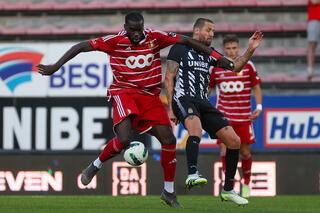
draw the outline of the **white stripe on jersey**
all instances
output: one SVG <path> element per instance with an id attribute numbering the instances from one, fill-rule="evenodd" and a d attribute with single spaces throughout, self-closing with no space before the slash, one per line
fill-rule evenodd
<path id="1" fill-rule="evenodd" d="M 220 96 L 229 97 L 249 97 L 252 95 L 250 94 L 237 94 L 235 95 L 223 94 L 221 92 Z"/>
<path id="2" fill-rule="evenodd" d="M 125 113 L 122 105 L 121 100 L 119 96 L 114 96 L 114 100 L 115 100 L 117 104 L 117 108 L 120 116 L 121 118 L 124 117 L 125 117 Z"/>
<path id="3" fill-rule="evenodd" d="M 221 107 L 225 109 L 251 109 L 251 107 L 249 106 L 244 106 L 242 107 L 238 106 L 232 107 L 226 106 L 219 104 L 217 105 L 218 109 L 220 107 L 221 109 Z"/>
<path id="4" fill-rule="evenodd" d="M 157 77 L 162 75 L 162 73 L 161 73 L 157 75 L 156 75 L 141 79 L 131 80 L 127 80 L 130 82 L 135 82 L 140 81 L 138 82 L 145 80 L 146 80 Z"/>
<path id="5" fill-rule="evenodd" d="M 252 112 L 244 113 L 232 113 L 234 112 L 230 113 L 225 111 L 221 109 L 219 109 L 222 113 L 230 115 L 250 115 L 251 113 Z"/>
<path id="6" fill-rule="evenodd" d="M 147 71 L 135 72 L 119 72 L 117 73 L 124 74 L 128 74 L 129 75 L 134 74 L 138 74 L 151 72 L 155 69 L 160 68 L 158 67 L 163 67 L 160 65 L 158 66 L 153 68 Z"/>
<path id="7" fill-rule="evenodd" d="M 247 103 L 251 101 L 249 100 L 243 100 L 229 101 L 221 99 L 220 98 L 219 102 L 230 103 Z M 218 98 L 218 95 L 217 96 Z"/>
<path id="8" fill-rule="evenodd" d="M 218 80 L 225 79 L 223 80 L 228 79 L 232 79 L 237 78 L 235 79 L 242 78 L 247 78 L 251 76 L 248 75 L 245 75 L 241 76 L 225 76 L 220 78 L 218 77 L 215 79 Z"/>
<path id="9" fill-rule="evenodd" d="M 157 45 L 149 49 L 134 50 L 113 50 L 116 52 L 143 52 L 153 50 L 157 48 L 159 46 Z"/>

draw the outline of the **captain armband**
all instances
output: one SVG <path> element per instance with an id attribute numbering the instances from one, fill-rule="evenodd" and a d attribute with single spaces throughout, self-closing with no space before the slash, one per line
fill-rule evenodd
<path id="1" fill-rule="evenodd" d="M 229 70 L 234 71 L 234 62 L 223 56 L 219 59 L 219 67 L 224 68 Z"/>

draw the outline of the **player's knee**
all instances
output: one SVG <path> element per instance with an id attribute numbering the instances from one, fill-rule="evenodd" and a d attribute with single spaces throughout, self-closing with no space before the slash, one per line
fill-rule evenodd
<path id="1" fill-rule="evenodd" d="M 251 154 L 250 150 L 248 150 L 240 149 L 240 154 L 242 159 L 246 160 L 250 158 L 251 158 Z"/>
<path id="2" fill-rule="evenodd" d="M 176 139 L 173 134 L 167 137 L 162 140 L 162 144 L 166 144 L 167 145 L 171 144 L 175 145 L 176 143 Z"/>
<path id="3" fill-rule="evenodd" d="M 130 137 L 122 136 L 119 137 L 118 135 L 118 139 L 119 143 L 120 143 L 125 147 L 129 145 L 130 143 Z"/>
<path id="4" fill-rule="evenodd" d="M 192 136 L 196 136 L 200 138 L 202 137 L 202 129 L 200 128 L 193 128 L 188 130 L 188 134 Z"/>
<path id="5" fill-rule="evenodd" d="M 240 149 L 240 147 L 241 141 L 239 136 L 235 134 L 231 136 L 229 142 L 230 140 L 228 148 L 233 149 Z"/>

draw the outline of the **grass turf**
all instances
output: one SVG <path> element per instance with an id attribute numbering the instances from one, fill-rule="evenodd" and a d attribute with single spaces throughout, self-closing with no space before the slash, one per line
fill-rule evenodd
<path id="1" fill-rule="evenodd" d="M 2 195 L 0 198 L 0 213 L 17 213 L 21 212 L 26 213 L 34 213 L 41 212 L 46 213 L 75 212 L 77 213 L 88 212 L 92 213 L 99 212 L 103 213 L 112 212 L 126 213 L 145 212 L 155 213 L 160 212 L 172 212 L 195 213 L 199 212 L 222 213 L 242 212 L 251 213 L 261 213 L 265 212 L 270 213 L 276 212 L 283 213 L 320 213 L 320 196 L 281 196 L 265 198 L 249 198 L 249 205 L 245 207 L 241 207 L 229 202 L 221 202 L 219 198 L 210 196 L 178 196 L 179 200 L 183 207 L 182 209 L 172 209 L 160 203 L 159 196 L 148 196 L 144 197 L 134 196 L 122 196 L 118 197 L 106 196 L 6 196 Z"/>

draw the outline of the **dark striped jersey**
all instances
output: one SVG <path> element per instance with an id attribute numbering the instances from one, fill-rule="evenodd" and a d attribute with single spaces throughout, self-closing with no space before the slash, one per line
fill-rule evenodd
<path id="1" fill-rule="evenodd" d="M 216 65 L 216 59 L 208 55 L 198 53 L 193 49 L 187 46 L 179 44 L 175 44 L 170 50 L 167 59 L 175 61 L 179 64 L 179 69 L 176 76 L 175 83 L 174 94 L 173 99 L 176 100 L 182 96 L 186 96 L 204 99 L 208 99 L 208 87 L 210 80 L 210 75 L 209 71 L 211 67 Z"/>

